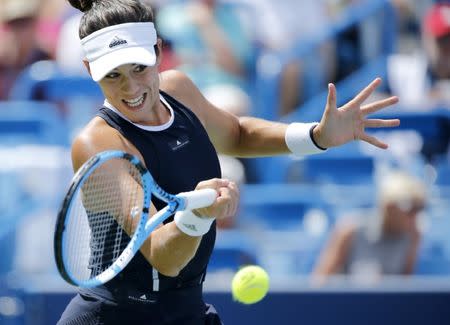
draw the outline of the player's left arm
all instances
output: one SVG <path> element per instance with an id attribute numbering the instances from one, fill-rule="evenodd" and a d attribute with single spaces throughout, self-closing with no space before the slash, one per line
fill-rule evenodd
<path id="1" fill-rule="evenodd" d="M 201 121 L 217 151 L 226 154 L 239 157 L 262 156 L 287 153 L 288 149 L 285 143 L 284 136 L 287 125 L 280 123 L 271 122 L 251 117 L 238 117 L 226 111 L 220 109 L 211 104 L 202 94 L 190 79 L 182 72 L 172 70 L 161 73 L 161 89 L 165 91 L 192 110 Z"/>
<path id="2" fill-rule="evenodd" d="M 166 90 L 176 98 L 193 110 L 200 119 L 205 127 L 211 140 L 218 151 L 232 156 L 243 157 L 269 156 L 290 153 L 285 136 L 289 125 L 281 123 L 268 121 L 252 117 L 237 117 L 210 104 L 189 78 L 180 72 L 172 71 L 162 76 L 162 88 Z M 324 113 L 319 124 L 314 128 L 313 137 L 315 144 L 322 148 L 328 148 L 341 145 L 356 139 L 365 141 L 380 148 L 387 148 L 387 145 L 376 138 L 367 134 L 364 128 L 391 127 L 399 125 L 399 120 L 367 119 L 367 115 L 399 102 L 397 97 L 392 97 L 365 105 L 362 104 L 373 92 L 382 81 L 377 78 L 348 103 L 338 109 L 336 105 L 336 88 L 330 83 L 328 97 Z"/>

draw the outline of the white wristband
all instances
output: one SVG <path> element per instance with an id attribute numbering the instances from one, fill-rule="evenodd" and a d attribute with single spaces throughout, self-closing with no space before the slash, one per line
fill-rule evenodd
<path id="1" fill-rule="evenodd" d="M 297 156 L 302 156 L 314 154 L 326 151 L 324 149 L 318 147 L 314 142 L 311 136 L 312 134 L 311 129 L 319 123 L 292 123 L 287 126 L 285 137 L 285 141 L 287 146 L 292 153 Z"/>
<path id="2" fill-rule="evenodd" d="M 183 211 L 179 211 L 175 213 L 174 221 L 179 229 L 184 233 L 190 236 L 202 236 L 208 232 L 215 218 L 204 218 L 196 216 L 191 210 L 185 210 Z"/>

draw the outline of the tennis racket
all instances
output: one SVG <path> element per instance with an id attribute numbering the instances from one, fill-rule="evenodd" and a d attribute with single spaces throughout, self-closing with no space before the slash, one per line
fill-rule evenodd
<path id="1" fill-rule="evenodd" d="M 194 209 L 209 206 L 216 200 L 217 192 L 212 189 L 205 189 L 172 195 L 164 191 L 154 180 L 151 174 L 135 156 L 121 151 L 104 151 L 94 156 L 84 163 L 74 176 L 58 214 L 54 236 L 54 251 L 57 268 L 63 279 L 74 286 L 89 288 L 106 283 L 122 271 L 131 260 L 151 232 L 177 211 Z M 152 195 L 168 204 L 152 216 L 149 216 Z"/>

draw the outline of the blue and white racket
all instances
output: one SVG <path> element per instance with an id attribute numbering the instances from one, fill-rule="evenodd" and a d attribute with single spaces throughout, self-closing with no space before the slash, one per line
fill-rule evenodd
<path id="1" fill-rule="evenodd" d="M 54 248 L 56 264 L 61 275 L 68 283 L 80 287 L 93 287 L 108 282 L 123 270 L 153 230 L 177 211 L 197 209 L 211 205 L 215 201 L 217 194 L 215 190 L 209 189 L 180 193 L 176 195 L 169 194 L 158 186 L 149 172 L 135 156 L 121 151 L 105 151 L 94 156 L 85 163 L 74 176 L 61 208 L 58 214 L 54 237 Z M 153 216 L 149 216 L 152 194 L 168 204 Z"/>

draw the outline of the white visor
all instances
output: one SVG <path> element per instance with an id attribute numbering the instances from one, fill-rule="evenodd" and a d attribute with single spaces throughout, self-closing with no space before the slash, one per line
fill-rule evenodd
<path id="1" fill-rule="evenodd" d="M 81 40 L 81 44 L 86 58 L 89 63 L 92 79 L 97 82 L 114 69 L 125 64 L 140 64 L 148 66 L 154 66 L 156 62 L 156 54 L 154 48 L 157 42 L 157 35 L 153 23 L 149 22 L 142 22 L 138 23 L 125 23 L 104 28 L 89 35 Z"/>

